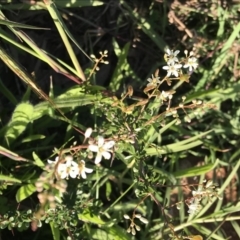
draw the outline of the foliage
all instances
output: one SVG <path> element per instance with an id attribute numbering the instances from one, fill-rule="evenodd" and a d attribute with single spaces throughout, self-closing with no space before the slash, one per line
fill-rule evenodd
<path id="1" fill-rule="evenodd" d="M 31 3 L 17 3 L 10 1 L 0 5 L 0 57 L 3 63 L 0 67 L 1 117 L 0 140 L 1 167 L 0 224 L 2 236 L 9 239 L 11 232 L 26 239 L 127 239 L 186 239 L 190 240 L 240 238 L 239 215 L 239 197 L 236 190 L 239 185 L 239 108 L 238 58 L 240 25 L 238 20 L 239 4 L 213 1 L 187 1 L 183 3 L 176 1 L 102 1 L 57 1 L 44 0 Z"/>

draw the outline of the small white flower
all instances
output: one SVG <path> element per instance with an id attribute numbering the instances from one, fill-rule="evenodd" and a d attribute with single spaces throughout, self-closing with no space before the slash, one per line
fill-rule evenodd
<path id="1" fill-rule="evenodd" d="M 200 202 L 198 198 L 192 198 L 190 201 L 190 203 L 192 204 L 188 205 L 189 209 L 188 212 L 190 215 L 194 215 L 194 214 L 198 213 L 198 212 L 201 208 Z"/>
<path id="2" fill-rule="evenodd" d="M 97 164 L 101 162 L 102 157 L 104 157 L 106 159 L 110 159 L 111 157 L 111 153 L 110 155 L 111 150 L 110 149 L 114 146 L 115 142 L 113 141 L 105 142 L 103 137 L 102 136 L 98 136 L 98 145 L 90 144 L 88 148 L 90 151 L 98 153 L 95 159 L 95 164 Z"/>
<path id="3" fill-rule="evenodd" d="M 163 69 L 168 71 L 167 76 L 168 77 L 172 75 L 175 75 L 173 76 L 178 77 L 179 75 L 179 70 L 182 66 L 182 64 L 171 64 L 167 66 L 162 67 L 164 68 Z"/>
<path id="4" fill-rule="evenodd" d="M 199 186 L 198 190 L 194 191 L 193 189 L 192 193 L 193 197 L 201 198 L 202 196 L 205 192 L 202 188 L 203 187 Z"/>
<path id="5" fill-rule="evenodd" d="M 86 137 L 84 138 L 89 138 L 92 133 L 93 129 L 92 131 L 92 128 L 87 128 L 84 135 Z"/>
<path id="6" fill-rule="evenodd" d="M 93 171 L 94 170 L 86 167 L 85 166 L 85 161 L 83 160 L 82 159 L 78 165 L 79 171 L 79 176 L 80 174 L 82 178 L 85 179 L 86 179 L 87 175 L 86 177 L 86 173 L 92 173 Z"/>
<path id="7" fill-rule="evenodd" d="M 54 165 L 58 162 L 59 158 L 59 156 L 57 156 L 54 161 L 53 161 L 49 159 L 46 161 L 50 164 L 54 164 Z"/>
<path id="8" fill-rule="evenodd" d="M 186 64 L 182 67 L 186 68 L 189 68 L 190 73 L 191 72 L 198 67 L 197 58 L 193 57 L 189 57 L 191 58 L 188 58 L 187 63 L 184 63 Z"/>
<path id="9" fill-rule="evenodd" d="M 172 92 L 168 92 L 162 91 L 161 94 L 161 99 L 165 101 L 168 99 L 170 99 L 168 100 L 172 99 L 173 95 Z"/>
<path id="10" fill-rule="evenodd" d="M 57 171 L 60 176 L 61 179 L 64 179 L 69 177 L 70 176 L 72 178 L 76 178 L 78 174 L 79 176 L 79 171 L 78 164 L 74 161 L 73 160 L 72 156 L 66 156 L 65 159 L 66 162 L 64 163 L 60 163 L 57 168 Z"/>
<path id="11" fill-rule="evenodd" d="M 156 85 L 161 83 L 162 82 L 158 79 L 160 79 L 160 77 L 154 77 L 152 74 L 152 77 L 147 79 L 148 82 L 150 82 L 146 85 L 149 86 L 158 86 Z"/>
<path id="12" fill-rule="evenodd" d="M 177 57 L 177 54 L 181 51 L 177 50 L 173 52 L 173 50 L 167 49 L 166 51 L 167 57 L 167 61 L 168 65 L 172 64 L 176 64 L 174 63 L 179 61 Z"/>

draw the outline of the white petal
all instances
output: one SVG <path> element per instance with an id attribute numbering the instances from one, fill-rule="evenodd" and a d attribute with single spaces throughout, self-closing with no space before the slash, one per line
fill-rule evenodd
<path id="1" fill-rule="evenodd" d="M 93 152 L 98 152 L 99 151 L 99 147 L 96 145 L 89 145 L 88 149 Z"/>
<path id="2" fill-rule="evenodd" d="M 70 174 L 69 174 L 71 178 L 76 178 L 76 176 L 80 173 L 77 171 L 70 171 Z"/>
<path id="3" fill-rule="evenodd" d="M 58 172 L 61 172 L 66 171 L 67 165 L 62 163 L 61 163 L 59 164 L 58 165 L 58 169 L 57 167 Z"/>
<path id="4" fill-rule="evenodd" d="M 169 71 L 167 73 L 167 77 L 170 77 L 172 73 L 173 72 Z"/>
<path id="5" fill-rule="evenodd" d="M 87 168 L 86 168 L 83 170 L 87 173 L 92 173 L 93 171 L 93 169 Z"/>
<path id="6" fill-rule="evenodd" d="M 95 159 L 95 164 L 96 164 L 100 163 L 102 158 L 102 154 L 98 153 Z"/>
<path id="7" fill-rule="evenodd" d="M 78 164 L 74 161 L 71 162 L 71 163 L 74 168 L 78 168 Z"/>
<path id="8" fill-rule="evenodd" d="M 169 55 L 171 55 L 171 50 L 170 49 L 166 49 L 166 53 Z"/>
<path id="9" fill-rule="evenodd" d="M 182 64 L 175 64 L 174 67 L 177 68 L 181 68 L 182 66 Z"/>
<path id="10" fill-rule="evenodd" d="M 177 71 L 172 71 L 172 74 L 176 76 L 177 78 L 178 76 L 179 75 Z"/>
<path id="11" fill-rule="evenodd" d="M 84 179 L 86 179 L 86 177 L 87 177 L 85 172 L 83 170 L 81 173 L 81 177 Z"/>
<path id="12" fill-rule="evenodd" d="M 63 172 L 60 174 L 60 176 L 63 180 L 64 179 L 69 176 L 68 175 L 66 172 L 67 171 Z"/>
<path id="13" fill-rule="evenodd" d="M 175 56 L 181 51 L 177 50 L 174 52 L 174 56 Z"/>
<path id="14" fill-rule="evenodd" d="M 53 161 L 49 159 L 46 161 L 50 164 L 56 164 L 56 161 Z"/>
<path id="15" fill-rule="evenodd" d="M 103 147 L 105 149 L 109 149 L 113 147 L 115 143 L 115 141 L 108 141 L 110 142 L 106 142 Z"/>
<path id="16" fill-rule="evenodd" d="M 85 135 L 85 138 L 89 138 L 92 133 L 93 129 L 92 131 L 92 128 L 87 128 L 84 135 Z"/>
<path id="17" fill-rule="evenodd" d="M 67 155 L 65 158 L 66 161 L 72 161 L 73 159 L 73 157 L 71 155 Z"/>
<path id="18" fill-rule="evenodd" d="M 67 167 L 70 167 L 72 164 L 72 159 L 67 159 L 66 163 L 65 163 Z"/>
<path id="19" fill-rule="evenodd" d="M 165 69 L 163 70 L 169 70 L 169 66 L 165 66 L 161 68 Z"/>
<path id="20" fill-rule="evenodd" d="M 104 158 L 109 160 L 111 158 L 111 154 L 110 153 L 106 151 L 107 152 L 102 152 L 102 154 Z"/>
<path id="21" fill-rule="evenodd" d="M 98 145 L 99 147 L 103 146 L 104 142 L 104 138 L 102 136 L 98 136 Z"/>

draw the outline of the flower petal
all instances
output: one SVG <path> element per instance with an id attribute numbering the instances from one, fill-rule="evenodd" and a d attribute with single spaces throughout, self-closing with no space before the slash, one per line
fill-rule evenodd
<path id="1" fill-rule="evenodd" d="M 70 167 L 72 164 L 72 159 L 68 158 L 70 159 L 67 159 L 65 164 L 66 164 L 67 167 Z M 66 159 L 66 158 L 65 157 L 65 159 Z"/>
<path id="2" fill-rule="evenodd" d="M 87 128 L 84 135 L 86 137 L 84 138 L 89 138 L 92 133 L 93 129 L 92 131 L 92 128 Z"/>
<path id="3" fill-rule="evenodd" d="M 73 168 L 78 168 L 78 164 L 74 161 L 71 162 Z"/>
<path id="4" fill-rule="evenodd" d="M 99 147 L 96 145 L 90 145 L 89 144 L 88 149 L 93 152 L 98 152 L 99 151 Z"/>
<path id="5" fill-rule="evenodd" d="M 65 158 L 66 161 L 72 161 L 73 159 L 73 157 L 71 155 L 67 155 Z"/>
<path id="6" fill-rule="evenodd" d="M 68 175 L 66 171 L 62 172 L 60 175 L 61 179 L 64 179 L 68 177 Z"/>
<path id="7" fill-rule="evenodd" d="M 62 163 L 58 164 L 57 168 L 58 172 L 61 172 L 66 171 L 67 165 Z"/>
<path id="8" fill-rule="evenodd" d="M 104 149 L 108 149 L 112 148 L 115 144 L 115 141 L 108 141 L 110 142 L 106 142 L 103 147 Z"/>
<path id="9" fill-rule="evenodd" d="M 83 170 L 87 173 L 92 173 L 93 171 L 93 169 L 87 168 L 86 168 Z"/>
<path id="10" fill-rule="evenodd" d="M 99 147 L 103 146 L 104 142 L 104 140 L 103 136 L 98 136 L 98 145 Z"/>
<path id="11" fill-rule="evenodd" d="M 98 153 L 95 159 L 95 164 L 99 164 L 100 163 L 102 158 L 102 154 L 100 153 Z"/>
<path id="12" fill-rule="evenodd" d="M 170 49 L 166 49 L 166 53 L 169 55 L 171 55 L 171 50 Z"/>
<path id="13" fill-rule="evenodd" d="M 70 171 L 69 175 L 70 175 L 71 178 L 76 178 L 79 173 L 78 171 Z"/>
<path id="14" fill-rule="evenodd" d="M 111 154 L 109 152 L 105 151 L 106 152 L 102 152 L 103 157 L 108 160 L 111 158 Z"/>
<path id="15" fill-rule="evenodd" d="M 46 161 L 50 164 L 56 164 L 56 161 L 54 161 L 49 159 Z"/>
<path id="16" fill-rule="evenodd" d="M 81 173 L 81 177 L 84 179 L 86 179 L 86 177 L 87 177 L 85 172 L 83 170 Z"/>
<path id="17" fill-rule="evenodd" d="M 169 66 L 163 66 L 162 68 L 165 70 L 169 70 Z"/>

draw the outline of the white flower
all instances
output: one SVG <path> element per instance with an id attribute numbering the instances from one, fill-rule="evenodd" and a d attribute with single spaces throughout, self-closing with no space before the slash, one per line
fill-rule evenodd
<path id="1" fill-rule="evenodd" d="M 59 158 L 58 156 L 57 156 L 54 161 L 53 161 L 49 159 L 46 161 L 50 164 L 54 164 L 54 165 L 58 162 Z"/>
<path id="2" fill-rule="evenodd" d="M 92 128 L 87 128 L 84 135 L 86 137 L 84 138 L 89 138 L 92 133 Z"/>
<path id="3" fill-rule="evenodd" d="M 158 86 L 156 85 L 161 83 L 162 82 L 158 79 L 160 79 L 160 77 L 154 77 L 152 74 L 152 77 L 147 79 L 148 82 L 150 82 L 146 85 L 149 86 Z"/>
<path id="4" fill-rule="evenodd" d="M 187 63 L 184 63 L 186 64 L 182 67 L 187 68 L 189 68 L 190 73 L 191 72 L 195 69 L 196 69 L 198 65 L 197 60 L 198 59 L 194 57 L 190 57 L 189 59 L 188 57 Z"/>
<path id="5" fill-rule="evenodd" d="M 114 141 L 104 142 L 104 138 L 102 136 L 98 136 L 98 145 L 90 144 L 88 148 L 89 148 L 89 150 L 93 152 L 97 152 L 97 155 L 95 159 L 95 164 L 97 164 L 101 162 L 102 157 L 106 158 L 104 159 L 109 159 L 111 158 L 110 149 L 114 146 L 115 142 Z"/>
<path id="6" fill-rule="evenodd" d="M 178 58 L 176 57 L 177 55 L 180 51 L 178 50 L 177 49 L 174 53 L 173 50 L 168 49 L 166 50 L 167 56 L 167 61 L 168 65 L 173 64 L 176 62 L 178 62 Z"/>
<path id="7" fill-rule="evenodd" d="M 202 196 L 205 192 L 202 188 L 203 187 L 199 186 L 198 190 L 194 191 L 193 189 L 192 193 L 193 197 L 201 198 Z"/>
<path id="8" fill-rule="evenodd" d="M 190 201 L 190 203 L 192 204 L 188 205 L 189 208 L 188 213 L 191 215 L 195 215 L 193 214 L 199 213 L 197 212 L 201 209 L 200 200 L 197 198 L 192 198 Z"/>
<path id="9" fill-rule="evenodd" d="M 92 173 L 93 171 L 94 170 L 86 167 L 85 166 L 85 161 L 83 160 L 82 159 L 78 165 L 79 171 L 79 176 L 80 174 L 82 178 L 85 179 L 86 179 L 87 175 L 86 177 L 86 173 Z"/>
<path id="10" fill-rule="evenodd" d="M 182 66 L 182 64 L 171 64 L 167 66 L 165 66 L 162 68 L 168 71 L 167 76 L 168 77 L 172 75 L 176 75 L 174 76 L 177 77 L 179 76 L 178 70 L 179 72 L 179 70 Z"/>
<path id="11" fill-rule="evenodd" d="M 162 90 L 161 95 L 162 100 L 166 101 L 168 98 L 169 100 L 172 99 L 173 95 L 172 96 L 172 92 L 167 92 L 163 91 Z"/>
<path id="12" fill-rule="evenodd" d="M 74 161 L 73 160 L 72 156 L 67 156 L 66 155 L 65 160 L 67 162 L 58 164 L 57 169 L 58 174 L 59 174 L 61 179 L 64 179 L 69 177 L 70 176 L 72 178 L 76 178 L 78 174 L 79 176 L 79 171 L 78 164 Z"/>

